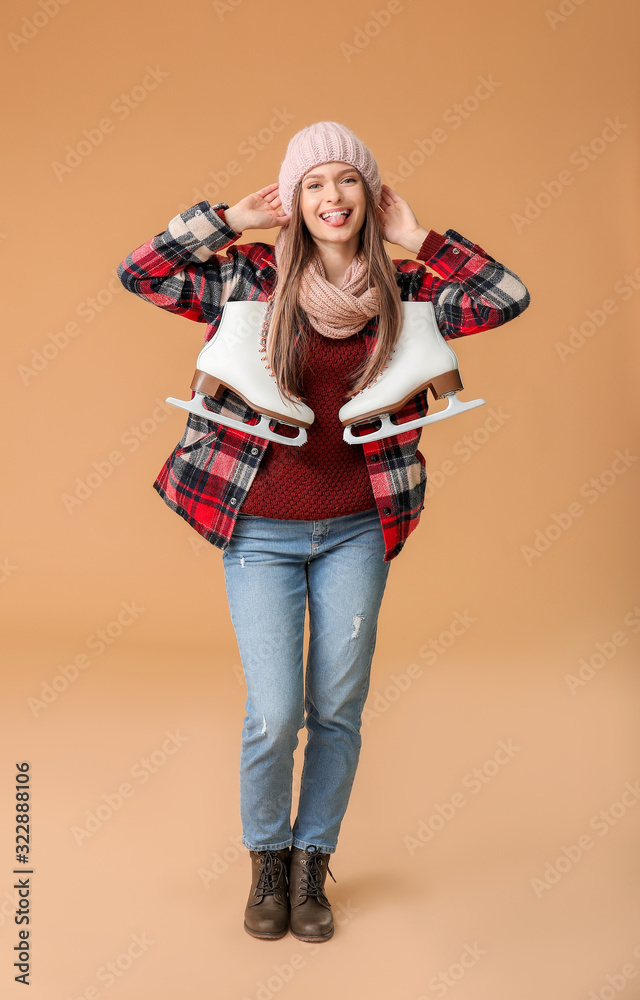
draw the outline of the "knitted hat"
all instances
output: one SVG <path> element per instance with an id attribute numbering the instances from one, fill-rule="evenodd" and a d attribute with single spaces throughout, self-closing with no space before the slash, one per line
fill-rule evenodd
<path id="1" fill-rule="evenodd" d="M 333 121 L 321 121 L 304 128 L 290 139 L 284 159 L 281 164 L 279 176 L 279 192 L 284 213 L 291 215 L 293 200 L 293 194 L 297 183 L 312 167 L 329 162 L 346 162 L 359 170 L 377 202 L 381 196 L 382 183 L 378 166 L 371 152 L 352 131 L 345 126 Z"/>

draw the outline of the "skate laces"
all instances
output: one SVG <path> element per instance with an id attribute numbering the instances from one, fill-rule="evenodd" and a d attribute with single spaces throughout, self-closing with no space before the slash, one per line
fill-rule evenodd
<path id="1" fill-rule="evenodd" d="M 286 869 L 286 866 L 276 851 L 268 850 L 261 852 L 261 870 L 254 893 L 254 895 L 263 897 L 269 894 L 274 894 L 279 887 L 282 874 L 284 874 L 285 880 L 285 884 L 288 888 L 289 881 Z"/>

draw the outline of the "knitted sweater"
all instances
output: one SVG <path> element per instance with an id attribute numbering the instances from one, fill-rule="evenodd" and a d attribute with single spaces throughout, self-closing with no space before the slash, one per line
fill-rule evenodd
<path id="1" fill-rule="evenodd" d="M 362 331 L 342 339 L 323 336 L 309 324 L 310 337 L 308 361 L 304 369 L 301 396 L 315 414 L 314 422 L 307 430 L 307 441 L 301 447 L 270 442 L 242 507 L 242 513 L 276 518 L 311 520 L 340 516 L 376 508 L 376 503 L 362 447 L 351 445 L 343 440 L 343 429 L 338 417 L 339 408 L 347 401 L 352 373 L 366 356 L 366 346 Z M 282 433 L 282 425 L 277 425 L 277 430 Z"/>

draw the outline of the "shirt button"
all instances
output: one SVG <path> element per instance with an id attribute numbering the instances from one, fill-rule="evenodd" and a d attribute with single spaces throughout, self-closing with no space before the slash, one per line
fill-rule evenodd
<path id="1" fill-rule="evenodd" d="M 201 215 L 202 213 L 202 211 L 198 209 L 196 209 L 194 213 L 194 215 Z"/>
<path id="2" fill-rule="evenodd" d="M 370 457 L 371 461 L 377 461 L 379 460 L 379 456 L 377 455 L 371 455 Z"/>
<path id="3" fill-rule="evenodd" d="M 256 447 L 252 447 L 251 452 L 252 455 L 254 455 L 258 454 L 259 449 Z"/>
<path id="4" fill-rule="evenodd" d="M 232 497 L 229 502 L 231 503 L 229 504 L 235 505 L 237 501 L 235 497 Z"/>
<path id="5" fill-rule="evenodd" d="M 452 248 L 452 253 L 458 255 L 460 252 L 459 248 L 455 247 Z"/>
<path id="6" fill-rule="evenodd" d="M 385 515 L 390 515 L 392 512 L 391 508 L 389 507 L 385 507 L 383 511 Z"/>

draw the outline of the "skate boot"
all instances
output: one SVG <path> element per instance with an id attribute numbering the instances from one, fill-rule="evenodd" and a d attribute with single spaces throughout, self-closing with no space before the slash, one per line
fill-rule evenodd
<path id="1" fill-rule="evenodd" d="M 343 439 L 350 444 L 360 444 L 385 438 L 450 417 L 486 403 L 480 398 L 466 402 L 458 400 L 457 393 L 463 386 L 458 370 L 457 357 L 439 330 L 432 301 L 410 302 L 403 301 L 403 323 L 398 341 L 387 363 L 378 376 L 340 408 L 338 416 L 344 428 Z M 448 405 L 446 409 L 401 423 L 393 423 L 389 416 L 398 411 L 414 396 L 427 387 L 436 399 L 448 397 Z M 356 423 L 380 420 L 380 429 L 355 435 L 352 428 Z"/>
<path id="2" fill-rule="evenodd" d="M 307 440 L 306 428 L 314 422 L 314 412 L 299 399 L 278 390 L 274 376 L 266 362 L 266 334 L 262 330 L 268 304 L 264 301 L 228 301 L 224 306 L 220 324 L 214 336 L 205 344 L 197 358 L 196 370 L 190 386 L 194 391 L 194 397 L 189 401 L 167 396 L 167 402 L 213 421 L 270 441 L 296 446 L 302 446 Z M 249 424 L 228 415 L 215 412 L 204 405 L 204 395 L 215 398 L 226 388 L 231 390 L 260 415 L 260 423 Z M 292 437 L 277 433 L 270 426 L 272 420 L 296 428 L 298 436 Z"/>

